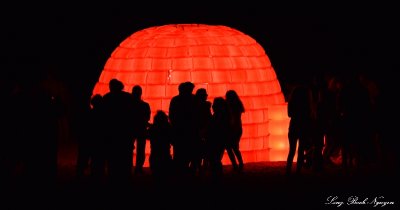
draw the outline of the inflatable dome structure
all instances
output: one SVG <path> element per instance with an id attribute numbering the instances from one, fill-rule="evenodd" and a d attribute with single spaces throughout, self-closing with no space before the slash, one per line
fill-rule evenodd
<path id="1" fill-rule="evenodd" d="M 212 102 L 213 98 L 225 95 L 226 91 L 232 89 L 238 93 L 245 106 L 246 111 L 242 117 L 243 123 L 243 134 L 240 144 L 244 162 L 275 161 L 286 161 L 288 150 L 288 144 L 287 135 L 289 119 L 287 115 L 287 105 L 274 69 L 262 46 L 249 36 L 230 27 L 219 25 L 191 24 L 173 24 L 169 25 L 151 27 L 135 32 L 120 43 L 109 57 L 93 90 L 93 94 L 99 94 L 103 95 L 109 91 L 108 84 L 111 79 L 116 78 L 124 83 L 126 91 L 130 92 L 134 85 L 140 85 L 143 89 L 142 98 L 150 104 L 153 116 L 158 109 L 163 110 L 168 113 L 169 105 L 171 98 L 178 94 L 178 86 L 181 82 L 190 81 L 195 84 L 195 91 L 199 88 L 205 88 L 209 95 L 208 100 Z M 224 154 L 223 163 L 230 164 L 228 156 Z M 147 156 L 151 150 L 148 142 L 146 150 Z M 145 164 L 148 165 L 148 156 Z"/>

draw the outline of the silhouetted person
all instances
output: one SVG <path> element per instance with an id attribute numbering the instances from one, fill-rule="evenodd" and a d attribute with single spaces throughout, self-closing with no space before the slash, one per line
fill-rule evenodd
<path id="1" fill-rule="evenodd" d="M 132 171 L 133 144 L 134 130 L 134 120 L 133 112 L 132 97 L 130 93 L 123 91 L 124 86 L 123 83 L 116 79 L 112 79 L 109 83 L 110 92 L 106 93 L 103 97 L 105 123 L 106 125 L 105 133 L 108 153 L 108 170 L 111 180 L 122 182 L 126 181 L 130 178 Z"/>
<path id="2" fill-rule="evenodd" d="M 80 139 L 78 151 L 77 166 L 77 174 L 78 178 L 83 176 L 86 169 L 90 166 L 90 175 L 94 178 L 99 179 L 105 177 L 106 151 L 106 144 L 103 132 L 105 128 L 104 123 L 103 97 L 99 94 L 97 94 L 92 97 L 90 101 L 91 107 L 88 111 L 87 117 L 85 123 L 85 127 L 87 130 L 83 131 L 87 134 Z"/>
<path id="3" fill-rule="evenodd" d="M 223 169 L 222 160 L 224 153 L 226 144 L 229 140 L 231 130 L 230 125 L 230 116 L 227 103 L 225 99 L 221 97 L 215 97 L 212 105 L 213 113 L 209 126 L 209 134 L 207 143 L 208 159 L 210 164 L 211 174 L 214 181 L 219 181 L 223 173 Z"/>
<path id="4" fill-rule="evenodd" d="M 13 108 L 20 113 L 14 117 L 19 118 L 15 125 L 18 142 L 17 144 L 21 160 L 23 177 L 29 184 L 41 186 L 41 187 L 52 186 L 56 180 L 57 170 L 57 153 L 58 131 L 58 119 L 61 109 L 61 105 L 58 97 L 52 94 L 50 90 L 46 87 L 44 78 L 33 78 L 29 81 L 22 82 L 20 87 L 22 91 L 18 93 L 17 105 Z"/>
<path id="5" fill-rule="evenodd" d="M 343 168 L 346 173 L 351 166 L 359 166 L 364 163 L 367 156 L 373 154 L 364 154 L 368 151 L 367 147 L 372 144 L 372 140 L 371 135 L 372 129 L 370 120 L 372 119 L 370 97 L 369 99 L 368 91 L 363 87 L 358 79 L 355 75 L 349 75 L 342 90 L 340 93 L 339 102 L 339 108 L 343 130 L 342 149 L 342 162 Z"/>
<path id="6" fill-rule="evenodd" d="M 316 172 L 322 171 L 323 167 L 323 157 L 322 155 L 324 143 L 324 137 L 326 136 L 327 126 L 327 115 L 325 95 L 327 88 L 323 82 L 316 78 L 314 78 L 312 93 L 312 121 L 311 138 L 312 146 L 311 163 L 312 169 Z"/>
<path id="7" fill-rule="evenodd" d="M 340 154 L 340 139 L 342 139 L 342 135 L 341 122 L 340 112 L 338 106 L 338 97 L 340 92 L 343 87 L 343 80 L 341 76 L 334 76 L 327 79 L 327 90 L 322 92 L 322 97 L 323 99 L 319 105 L 321 109 L 322 115 L 326 122 L 325 129 L 325 143 L 323 151 L 323 156 L 324 164 L 335 164 L 332 161 L 333 158 L 338 158 Z"/>
<path id="8" fill-rule="evenodd" d="M 93 134 L 97 131 L 92 127 L 93 123 L 97 123 L 98 121 L 94 122 L 92 114 L 97 111 L 98 107 L 92 104 L 98 105 L 102 99 L 102 95 L 96 95 L 91 98 L 90 103 L 93 107 L 86 111 L 84 118 L 84 125 L 85 129 L 81 130 L 84 135 L 81 135 L 78 139 L 78 153 L 76 165 L 76 177 L 79 179 L 85 176 L 85 173 L 91 165 L 93 160 L 93 153 L 95 141 Z"/>
<path id="9" fill-rule="evenodd" d="M 172 167 L 171 145 L 173 136 L 172 135 L 172 128 L 169 121 L 168 117 L 164 111 L 158 110 L 153 120 L 153 124 L 149 127 L 148 134 L 149 132 L 150 146 L 151 150 L 149 159 L 150 167 L 153 175 L 158 179 L 164 180 L 168 176 L 171 171 Z"/>
<path id="10" fill-rule="evenodd" d="M 208 133 L 209 124 L 211 120 L 212 114 L 211 109 L 212 103 L 209 101 L 207 101 L 208 95 L 206 89 L 200 87 L 196 92 L 195 97 L 197 118 L 198 120 L 197 124 L 198 126 L 198 139 L 196 142 L 196 150 L 195 163 L 194 165 L 200 169 L 207 168 L 208 162 L 206 155 L 207 151 L 206 145 Z"/>
<path id="11" fill-rule="evenodd" d="M 377 80 L 366 73 L 360 73 L 358 77 L 359 82 L 368 93 L 369 99 L 369 104 L 370 108 L 368 110 L 369 113 L 367 113 L 369 121 L 369 127 L 372 129 L 369 133 L 371 140 L 370 144 L 366 144 L 366 149 L 363 155 L 368 163 L 371 164 L 375 163 L 382 157 L 381 144 L 381 139 L 379 133 L 380 120 L 379 119 L 378 111 L 380 100 L 381 93 L 380 92 L 380 88 L 378 85 Z"/>
<path id="12" fill-rule="evenodd" d="M 297 159 L 296 172 L 299 174 L 304 163 L 304 154 L 306 146 L 310 141 L 310 131 L 312 123 L 311 112 L 310 90 L 304 86 L 298 86 L 293 89 L 290 98 L 288 102 L 288 115 L 290 119 L 288 135 L 289 143 L 289 151 L 287 159 L 286 174 L 290 174 L 294 157 L 296 152 L 297 142 L 299 143 L 297 154 Z"/>
<path id="13" fill-rule="evenodd" d="M 230 160 L 234 169 L 234 170 L 243 171 L 243 161 L 241 153 L 239 147 L 241 137 L 243 133 L 242 122 L 241 116 L 245 111 L 243 104 L 235 90 L 228 90 L 225 96 L 230 116 L 230 125 L 231 129 L 229 141 L 227 142 L 226 149 Z"/>
<path id="14" fill-rule="evenodd" d="M 136 160 L 135 173 L 142 173 L 146 155 L 145 153 L 147 134 L 147 130 L 151 114 L 150 104 L 142 100 L 142 89 L 140 85 L 135 85 L 132 89 L 133 102 L 134 120 L 135 137 L 136 143 Z"/>
<path id="15" fill-rule="evenodd" d="M 169 114 L 170 120 L 173 130 L 174 135 L 173 148 L 173 159 L 178 171 L 186 173 L 189 172 L 189 166 L 193 160 L 194 142 L 196 138 L 197 130 L 196 121 L 195 104 L 194 95 L 192 92 L 194 88 L 194 84 L 190 82 L 185 82 L 180 84 L 178 88 L 179 94 L 171 99 L 169 110 Z"/>

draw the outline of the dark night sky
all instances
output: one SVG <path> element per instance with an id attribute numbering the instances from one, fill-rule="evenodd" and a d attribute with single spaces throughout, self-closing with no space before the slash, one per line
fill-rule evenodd
<path id="1" fill-rule="evenodd" d="M 359 70 L 370 73 L 381 81 L 391 78 L 390 73 L 395 71 L 396 66 L 397 36 L 395 32 L 399 26 L 395 6 L 382 4 L 324 5 L 294 5 L 250 4 L 251 1 L 227 1 L 225 5 L 214 5 L 209 2 L 187 1 L 187 4 L 180 4 L 150 2 L 143 5 L 135 4 L 120 4 L 80 5 L 76 4 L 32 5 L 21 4 L 5 7 L 1 17 L 3 28 L 2 33 L 3 65 L 7 76 L 30 79 L 36 70 L 30 66 L 39 62 L 51 66 L 56 76 L 79 98 L 88 97 L 107 59 L 120 42 L 136 31 L 153 26 L 176 23 L 199 23 L 229 26 L 253 37 L 266 51 L 282 84 L 303 80 L 326 71 L 339 72 Z"/>

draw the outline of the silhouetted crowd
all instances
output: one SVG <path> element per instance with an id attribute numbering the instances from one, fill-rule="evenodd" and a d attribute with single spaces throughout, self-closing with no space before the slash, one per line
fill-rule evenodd
<path id="1" fill-rule="evenodd" d="M 240 98 L 234 90 L 227 91 L 225 97 L 216 97 L 212 103 L 206 100 L 208 96 L 206 89 L 202 88 L 193 93 L 195 86 L 192 82 L 182 82 L 178 88 L 179 94 L 171 98 L 168 114 L 162 110 L 157 110 L 152 123 L 150 124 L 151 111 L 149 103 L 142 100 L 142 88 L 137 85 L 133 87 L 131 93 L 124 91 L 124 84 L 115 78 L 109 81 L 109 92 L 104 95 L 94 95 L 91 100 L 91 108 L 87 116 L 88 134 L 80 140 L 77 165 L 77 177 L 85 176 L 85 172 L 90 166 L 90 175 L 97 179 L 102 179 L 106 176 L 113 182 L 123 182 L 129 180 L 132 172 L 137 173 L 143 173 L 143 167 L 145 160 L 145 154 L 146 140 L 149 140 L 151 149 L 149 158 L 150 168 L 154 176 L 161 180 L 173 174 L 186 176 L 203 172 L 208 169 L 216 181 L 222 174 L 222 158 L 226 149 L 234 169 L 239 172 L 243 170 L 243 161 L 239 147 L 239 142 L 242 135 L 242 125 L 241 116 L 245 110 Z M 136 164 L 132 162 L 135 148 L 136 150 Z"/>
<path id="2" fill-rule="evenodd" d="M 239 147 L 243 131 L 242 126 L 242 115 L 245 111 L 242 101 L 234 90 L 228 90 L 224 96 L 217 97 L 211 102 L 207 100 L 208 96 L 206 89 L 200 88 L 194 93 L 195 85 L 189 81 L 181 83 L 178 88 L 179 93 L 171 99 L 168 110 L 156 110 L 151 123 L 151 107 L 142 97 L 142 86 L 133 86 L 131 93 L 124 91 L 124 84 L 115 78 L 109 81 L 109 92 L 104 95 L 94 95 L 90 100 L 90 106 L 81 123 L 84 127 L 83 134 L 78 141 L 78 155 L 76 165 L 76 175 L 78 179 L 90 174 L 94 180 L 106 180 L 123 183 L 130 180 L 133 173 L 142 174 L 146 156 L 145 149 L 148 141 L 151 149 L 149 159 L 151 173 L 159 180 L 165 180 L 171 176 L 183 176 L 210 173 L 213 180 L 218 181 L 223 175 L 222 158 L 226 150 L 234 171 L 241 172 L 245 166 Z M 296 173 L 301 173 L 302 167 L 310 168 L 317 172 L 322 172 L 327 165 L 341 165 L 345 173 L 385 162 L 388 157 L 385 152 L 390 150 L 390 143 L 382 141 L 383 130 L 381 113 L 383 109 L 377 85 L 365 74 L 349 74 L 345 75 L 327 75 L 310 83 L 296 85 L 288 97 L 288 114 L 290 121 L 288 133 L 289 147 L 286 169 L 286 174 L 291 175 L 293 160 L 297 152 Z M 16 175 L 24 177 L 27 182 L 35 181 L 50 182 L 57 177 L 57 158 L 58 118 L 63 111 L 63 106 L 58 97 L 46 90 L 42 83 L 32 84 L 28 82 L 15 85 L 8 89 L 2 89 L 5 99 L 1 106 L 3 125 L 2 134 L 10 140 L 2 140 L 1 154 L 2 180 L 7 180 Z M 136 154 L 136 163 L 132 162 Z"/>
<path id="3" fill-rule="evenodd" d="M 297 158 L 296 173 L 300 173 L 303 167 L 311 167 L 315 171 L 323 171 L 325 165 L 341 165 L 344 172 L 358 171 L 378 163 L 382 157 L 382 143 L 380 138 L 381 130 L 379 125 L 381 108 L 380 105 L 378 88 L 376 83 L 364 74 L 350 73 L 341 75 L 325 75 L 325 78 L 315 79 L 311 84 L 301 84 L 294 87 L 291 92 L 288 102 L 288 115 L 290 118 L 288 137 L 290 146 L 287 160 L 286 175 L 291 174 L 292 164 L 297 149 Z"/>

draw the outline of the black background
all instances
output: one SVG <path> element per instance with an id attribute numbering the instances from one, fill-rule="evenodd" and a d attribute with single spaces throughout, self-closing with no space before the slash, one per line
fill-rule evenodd
<path id="1" fill-rule="evenodd" d="M 215 25 L 225 25 L 236 29 L 252 37 L 263 47 L 270 59 L 285 93 L 287 84 L 304 81 L 327 72 L 339 73 L 353 71 L 368 72 L 385 89 L 389 89 L 390 79 L 396 78 L 391 74 L 397 70 L 397 35 L 398 21 L 396 7 L 382 3 L 310 4 L 303 3 L 291 4 L 273 4 L 254 1 L 220 1 L 216 2 L 198 1 L 189 1 L 180 3 L 166 2 L 140 2 L 136 1 L 114 2 L 104 3 L 95 2 L 90 4 L 66 3 L 14 3 L 2 8 L 1 18 L 2 24 L 2 69 L 6 79 L 25 79 L 30 80 L 40 74 L 43 68 L 36 68 L 35 65 L 46 66 L 58 81 L 65 86 L 77 103 L 89 97 L 106 61 L 114 50 L 122 41 L 135 32 L 153 26 L 177 23 L 199 23 Z"/>

